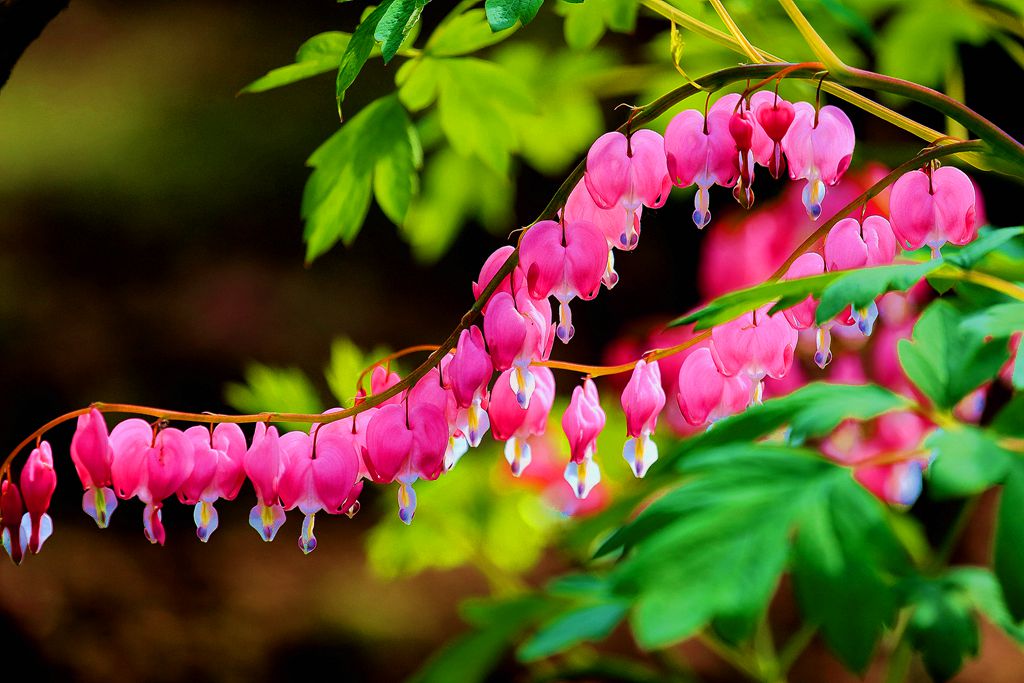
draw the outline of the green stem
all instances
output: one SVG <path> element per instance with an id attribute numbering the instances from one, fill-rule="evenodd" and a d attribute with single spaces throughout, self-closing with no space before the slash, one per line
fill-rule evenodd
<path id="1" fill-rule="evenodd" d="M 779 671 L 784 675 L 787 674 L 799 657 L 806 649 L 812 641 L 817 631 L 817 626 L 810 623 L 804 623 L 789 639 L 783 647 L 779 655 L 778 660 Z"/>
<path id="2" fill-rule="evenodd" d="M 743 674 L 754 680 L 761 680 L 761 673 L 757 663 L 745 654 L 721 641 L 707 631 L 702 631 L 697 636 L 699 642 L 721 659 Z"/>

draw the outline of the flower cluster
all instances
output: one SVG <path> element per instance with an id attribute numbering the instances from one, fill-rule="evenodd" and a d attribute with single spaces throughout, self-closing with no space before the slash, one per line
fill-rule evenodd
<path id="1" fill-rule="evenodd" d="M 416 511 L 415 482 L 440 477 L 489 432 L 503 444 L 512 475 L 521 476 L 532 463 L 531 439 L 545 433 L 555 397 L 555 380 L 547 363 L 556 338 L 567 344 L 575 334 L 570 306 L 576 299 L 589 300 L 618 283 L 614 253 L 638 247 L 642 212 L 664 206 L 673 187 L 697 186 L 693 222 L 701 229 L 710 223 L 709 187 L 726 186 L 745 209 L 753 205 L 755 166 L 804 182 L 798 197 L 812 223 L 822 214 L 827 188 L 838 184 L 849 166 L 854 147 L 854 129 L 844 113 L 836 107 L 787 102 L 771 92 L 725 95 L 705 112 L 686 110 L 673 117 L 664 137 L 649 129 L 603 134 L 588 151 L 585 172 L 555 220 L 543 220 L 525 229 L 517 252 L 509 245 L 496 250 L 484 263 L 472 290 L 482 309 L 483 323 L 462 328 L 456 347 L 406 390 L 358 413 L 281 435 L 275 426 L 259 422 L 249 442 L 233 422 L 179 430 L 161 421 L 123 420 L 109 432 L 103 415 L 95 408 L 79 416 L 70 454 L 84 489 L 83 508 L 103 528 L 121 500 L 137 498 L 144 504 L 143 527 L 150 542 L 164 544 L 161 508 L 171 496 L 193 507 L 198 537 L 206 542 L 219 524 L 215 501 L 234 499 L 247 479 L 257 495 L 249 522 L 265 541 L 273 540 L 289 511 L 298 508 L 304 516 L 298 545 L 307 554 L 315 548 L 314 521 L 317 513 L 355 515 L 364 481 L 398 484 L 399 518 L 410 524 Z M 620 395 L 627 428 L 622 455 L 637 478 L 659 458 L 652 436 L 663 412 L 674 427 L 707 425 L 762 401 L 766 381 L 792 379 L 800 332 L 815 329 L 815 363 L 822 369 L 831 361 L 831 330 L 851 328 L 870 336 L 878 313 L 877 305 L 843 312 L 823 325 L 815 325 L 815 300 L 809 299 L 777 313 L 768 305 L 713 328 L 708 339 L 670 358 L 656 352 L 642 353 Z M 794 261 L 784 277 L 794 278 L 893 262 L 898 249 L 967 242 L 975 236 L 975 191 L 968 177 L 954 168 L 929 168 L 904 175 L 894 186 L 889 203 L 890 222 L 878 207 L 835 223 L 819 251 L 807 252 Z M 46 510 L 56 483 L 50 446 L 43 440 L 22 469 L 20 485 L 4 480 L 0 503 L 4 546 L 17 562 L 27 552 L 37 552 L 53 529 Z M 577 500 L 585 499 L 600 479 L 596 441 L 607 420 L 594 380 L 588 377 L 574 389 L 561 423 L 571 453 L 563 474 Z M 870 434 L 842 432 L 829 441 L 824 451 L 844 463 L 864 463 L 890 447 L 891 430 L 904 435 L 905 427 L 880 424 Z M 858 469 L 860 478 L 888 499 L 905 503 L 913 487 L 902 478 L 894 488 L 878 469 Z M 379 394 L 402 380 L 380 364 L 370 374 L 370 393 Z M 553 319 L 552 297 L 558 303 L 557 321 Z"/>

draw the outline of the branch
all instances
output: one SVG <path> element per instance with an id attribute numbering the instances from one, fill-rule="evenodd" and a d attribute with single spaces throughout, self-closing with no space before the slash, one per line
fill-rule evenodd
<path id="1" fill-rule="evenodd" d="M 70 0 L 0 0 L 0 89 L 6 84 L 14 66 L 26 49 L 41 33 L 46 26 L 62 11 L 67 8 Z"/>

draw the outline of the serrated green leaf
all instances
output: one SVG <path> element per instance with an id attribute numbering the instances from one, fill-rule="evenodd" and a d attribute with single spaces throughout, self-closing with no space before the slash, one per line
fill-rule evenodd
<path id="1" fill-rule="evenodd" d="M 1001 583 L 1006 602 L 1012 615 L 1019 621 L 1024 619 L 1024 460 L 1018 454 L 1009 470 L 1004 483 L 996 525 L 994 560 L 995 573 Z"/>
<path id="2" fill-rule="evenodd" d="M 914 592 L 910 602 L 911 614 L 907 628 L 907 636 L 913 647 L 920 652 L 926 668 L 933 678 L 939 681 L 948 680 L 962 668 L 965 657 L 977 655 L 979 644 L 978 628 L 972 613 L 969 599 L 961 592 L 950 590 L 940 582 L 929 581 L 921 583 Z"/>
<path id="3" fill-rule="evenodd" d="M 341 113 L 341 104 L 347 90 L 353 83 L 369 57 L 375 43 L 374 36 L 378 25 L 394 3 L 400 0 L 382 0 L 381 4 L 374 9 L 362 20 L 353 33 L 345 51 L 342 56 L 336 80 L 336 96 L 339 114 Z"/>
<path id="4" fill-rule="evenodd" d="M 485 10 L 477 8 L 464 12 L 442 26 L 432 35 L 425 48 L 425 54 L 437 56 L 459 56 L 472 53 L 502 41 L 514 33 L 514 29 L 508 29 L 493 31 L 488 23 Z"/>
<path id="5" fill-rule="evenodd" d="M 893 562 L 900 564 L 903 559 L 898 540 L 886 523 L 881 504 L 849 477 L 834 480 L 828 493 L 806 509 L 801 517 L 794 550 L 794 587 L 803 612 L 809 622 L 819 624 L 824 638 L 832 650 L 854 671 L 863 671 L 871 659 L 877 639 L 894 614 L 895 602 L 887 575 Z"/>
<path id="6" fill-rule="evenodd" d="M 908 377 L 937 407 L 947 409 L 956 405 L 962 398 L 995 375 L 1006 360 L 1009 354 L 1005 340 L 985 341 L 985 334 L 974 329 L 961 326 L 961 314 L 947 301 L 937 300 L 928 307 L 914 326 L 912 340 L 899 340 L 898 349 L 900 363 Z"/>
<path id="7" fill-rule="evenodd" d="M 302 202 L 302 215 L 306 222 L 304 235 L 307 243 L 307 261 L 311 261 L 328 250 L 339 240 L 350 245 L 363 225 L 373 190 L 383 210 L 394 221 L 400 224 L 416 188 L 415 174 L 418 139 L 407 114 L 396 96 L 392 95 L 375 100 L 344 125 L 312 154 L 307 163 L 314 169 L 305 187 Z"/>
<path id="8" fill-rule="evenodd" d="M 937 430 L 925 440 L 925 446 L 932 451 L 933 460 L 927 471 L 929 490 L 933 496 L 938 498 L 959 497 L 977 494 L 1002 481 L 1009 469 L 1013 455 L 999 446 L 989 433 L 969 425 L 963 425 L 957 428 Z"/>
<path id="9" fill-rule="evenodd" d="M 267 411 L 306 413 L 318 413 L 324 410 L 315 388 L 305 374 L 297 368 L 277 368 L 259 364 L 250 364 L 244 374 L 245 383 L 230 383 L 225 388 L 225 401 L 239 412 L 256 413 Z M 309 428 L 307 423 L 280 423 L 285 429 L 300 430 Z"/>
<path id="10" fill-rule="evenodd" d="M 525 25 L 531 21 L 536 15 L 544 0 L 485 0 L 485 8 L 487 19 L 492 30 L 496 32 L 513 27 L 518 21 Z"/>
<path id="11" fill-rule="evenodd" d="M 395 55 L 415 25 L 419 22 L 423 8 L 430 0 L 394 0 L 380 19 L 375 27 L 373 36 L 375 40 L 381 44 L 381 54 L 386 65 Z"/>
<path id="12" fill-rule="evenodd" d="M 521 661 L 530 662 L 562 652 L 585 641 L 602 640 L 610 634 L 626 615 L 629 605 L 626 601 L 619 600 L 592 605 L 584 605 L 567 611 L 545 624 L 519 648 L 518 657 Z"/>
<path id="13" fill-rule="evenodd" d="M 262 92 L 337 69 L 342 56 L 348 44 L 350 37 L 347 33 L 332 31 L 313 36 L 299 47 L 295 63 L 274 69 L 243 88 L 239 94 Z"/>

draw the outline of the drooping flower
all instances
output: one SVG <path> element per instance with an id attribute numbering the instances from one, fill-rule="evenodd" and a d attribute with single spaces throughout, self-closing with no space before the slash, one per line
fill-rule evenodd
<path id="1" fill-rule="evenodd" d="M 753 112 L 747 109 L 743 103 L 738 103 L 736 109 L 729 118 L 728 128 L 735 145 L 738 171 L 737 180 L 732 193 L 737 202 L 746 209 L 750 209 L 754 202 L 754 196 L 752 188 L 754 177 L 754 168 L 755 156 L 753 151 L 755 132 L 758 127 Z"/>
<path id="2" fill-rule="evenodd" d="M 529 466 L 532 460 L 531 447 L 528 440 L 531 436 L 544 435 L 555 394 L 555 382 L 553 374 L 549 368 L 541 366 L 533 369 L 536 381 L 535 390 L 529 406 L 526 410 L 522 410 L 506 376 L 513 370 L 506 370 L 496 381 L 491 393 L 489 408 L 492 432 L 495 439 L 505 442 L 504 452 L 511 469 L 512 474 L 517 477 Z"/>
<path id="3" fill-rule="evenodd" d="M 435 479 L 444 471 L 444 462 L 449 433 L 444 413 L 431 402 L 416 403 L 409 401 L 401 405 L 386 406 L 377 411 L 367 429 L 365 461 L 372 478 L 379 483 L 399 482 L 399 515 L 403 522 L 410 525 L 416 509 L 416 496 L 412 485 L 418 478 Z"/>
<path id="4" fill-rule="evenodd" d="M 756 162 L 768 168 L 773 178 L 779 179 L 785 170 L 786 162 L 781 144 L 795 117 L 795 109 L 791 103 L 779 97 L 777 93 L 759 91 L 751 96 L 750 105 L 761 130 L 769 144 L 759 144 L 755 133 L 754 155 Z"/>
<path id="5" fill-rule="evenodd" d="M 255 489 L 258 503 L 250 510 L 249 523 L 266 542 L 271 542 L 284 522 L 286 517 L 284 509 L 280 502 L 278 489 L 282 470 L 282 460 L 280 448 L 280 437 L 276 427 L 257 423 L 252 440 L 243 460 L 244 471 Z"/>
<path id="6" fill-rule="evenodd" d="M 567 223 L 583 221 L 594 224 L 604 235 L 609 246 L 606 267 L 601 281 L 609 291 L 617 284 L 619 277 L 615 269 L 614 249 L 631 250 L 638 246 L 642 207 L 638 207 L 633 211 L 629 211 L 619 203 L 609 209 L 603 209 L 595 203 L 582 179 L 569 195 L 562 216 Z"/>
<path id="7" fill-rule="evenodd" d="M 547 299 L 535 300 L 531 298 L 525 284 L 516 291 L 515 297 L 505 292 L 496 293 L 490 301 L 488 310 L 484 317 L 484 335 L 495 369 L 500 372 L 512 368 L 513 372 L 509 374 L 509 381 L 522 409 L 528 408 L 535 385 L 535 379 L 530 367 L 532 360 L 545 360 L 549 357 L 554 338 L 555 326 L 551 321 L 551 309 Z"/>
<path id="8" fill-rule="evenodd" d="M 589 301 L 597 295 L 608 260 L 608 248 L 606 238 L 594 224 L 582 221 L 563 225 L 556 221 L 541 221 L 530 228 L 523 237 L 520 246 L 520 266 L 525 274 L 530 297 L 538 300 L 553 295 L 559 302 L 559 323 L 555 332 L 562 343 L 568 343 L 574 334 L 569 303 L 576 297 Z"/>
<path id="9" fill-rule="evenodd" d="M 178 498 L 182 503 L 195 506 L 193 515 L 199 540 L 206 542 L 219 525 L 219 516 L 213 504 L 219 499 L 234 500 L 246 476 L 243 465 L 247 448 L 244 434 L 238 424 L 222 423 L 211 429 L 201 426 L 195 426 L 185 430 L 185 435 L 192 443 L 194 451 L 194 466 L 191 473 L 178 490 Z"/>
<path id="10" fill-rule="evenodd" d="M 472 283 L 472 291 L 475 299 L 479 299 L 489 282 L 494 278 L 510 256 L 515 252 L 515 248 L 510 245 L 504 245 L 492 253 L 486 260 L 481 269 L 478 279 Z M 499 292 L 504 292 L 510 295 L 514 295 L 513 284 L 515 278 L 517 286 L 522 277 L 518 267 L 511 274 L 504 277 L 491 297 Z M 491 299 L 483 306 L 482 312 L 486 315 Z"/>
<path id="11" fill-rule="evenodd" d="M 918 170 L 909 172 L 900 177 L 893 186 L 890 197 L 890 215 L 893 231 L 901 246 L 909 250 L 915 250 L 926 244 L 932 249 L 933 257 L 937 257 L 941 246 L 947 242 L 959 245 L 967 244 L 977 236 L 976 215 L 976 191 L 970 179 L 963 171 L 951 166 L 944 166 L 928 173 Z"/>
<path id="12" fill-rule="evenodd" d="M 852 218 L 847 218 L 840 221 L 832 228 L 826 238 L 824 250 L 827 268 L 831 271 L 852 269 L 889 264 L 896 256 L 896 244 L 894 235 L 888 220 L 880 216 L 867 216 L 862 223 Z M 878 314 L 877 305 L 872 301 L 868 306 L 851 310 L 851 316 L 863 334 L 870 335 Z"/>
<path id="13" fill-rule="evenodd" d="M 824 262 L 821 256 L 815 252 L 808 252 L 797 258 L 784 275 L 783 280 L 790 280 L 814 276 L 823 274 L 825 270 Z M 814 325 L 817 304 L 812 296 L 808 296 L 804 301 L 783 311 L 785 318 L 794 329 L 799 330 L 810 328 Z"/>
<path id="14" fill-rule="evenodd" d="M 115 490 L 118 496 L 125 499 L 137 496 L 145 505 L 143 516 L 145 536 L 151 543 L 163 545 L 166 537 L 162 521 L 162 508 L 163 500 L 175 494 L 190 475 L 194 466 L 194 448 L 191 440 L 180 430 L 173 428 L 156 429 L 142 419 L 134 418 L 119 423 L 111 432 L 110 442 L 114 455 L 112 467 L 112 476 Z"/>
<path id="15" fill-rule="evenodd" d="M 474 325 L 462 331 L 454 355 L 444 368 L 445 383 L 451 390 L 457 409 L 455 424 L 459 431 L 464 434 L 469 446 L 477 447 L 490 425 L 486 409 L 488 396 L 487 387 L 493 373 L 493 364 L 485 346 L 484 339 L 479 327 Z"/>
<path id="16" fill-rule="evenodd" d="M 820 216 L 827 186 L 835 185 L 849 167 L 855 145 L 855 133 L 851 122 L 842 110 L 830 104 L 816 110 L 809 102 L 797 102 L 794 106 L 795 116 L 781 144 L 789 165 L 789 172 L 792 179 L 805 179 L 807 183 L 803 191 L 803 202 L 809 216 L 815 220 Z"/>
<path id="17" fill-rule="evenodd" d="M 658 208 L 665 204 L 671 187 L 667 173 L 664 141 L 661 135 L 651 130 L 642 129 L 632 133 L 629 137 L 614 131 L 606 133 L 595 141 L 588 152 L 584 180 L 595 203 L 602 208 L 609 209 L 619 203 L 630 213 L 642 205 L 650 208 Z"/>
<path id="18" fill-rule="evenodd" d="M 712 328 L 712 352 L 717 366 L 723 375 L 732 376 L 742 374 L 750 377 L 754 384 L 753 401 L 760 404 L 763 390 L 763 378 L 767 376 L 776 379 L 784 377 L 792 364 L 798 337 L 797 333 L 781 313 L 768 315 L 771 305 L 766 305 L 761 308 L 741 316 L 734 320 Z"/>
<path id="19" fill-rule="evenodd" d="M 94 408 L 87 413 L 78 417 L 76 430 L 71 442 L 71 457 L 84 489 L 83 502 L 83 510 L 92 517 L 100 528 L 106 528 L 110 518 L 117 506 L 117 499 L 111 487 L 112 476 L 111 469 L 113 454 L 110 444 L 106 423 L 102 414 Z"/>
<path id="20" fill-rule="evenodd" d="M 697 110 L 686 110 L 676 115 L 668 125 L 665 135 L 665 147 L 669 176 L 674 186 L 683 187 L 696 183 L 698 187 L 695 197 L 693 220 L 698 228 L 704 228 L 710 221 L 709 198 L 708 189 L 715 184 L 725 187 L 732 187 L 735 183 L 739 172 L 736 145 L 729 130 L 729 121 L 737 99 L 725 96 L 713 105 L 705 116 Z"/>
<path id="21" fill-rule="evenodd" d="M 340 437 L 337 432 L 315 432 L 311 435 L 293 430 L 281 436 L 279 443 L 282 462 L 282 471 L 278 487 L 282 506 L 288 511 L 298 507 L 305 516 L 298 545 L 305 555 L 316 549 L 317 541 L 314 533 L 315 515 L 322 510 L 330 514 L 338 514 L 350 510 L 362 489 L 362 483 L 358 481 L 359 457 L 353 440 Z"/>
<path id="22" fill-rule="evenodd" d="M 678 391 L 676 398 L 681 412 L 688 423 L 694 426 L 699 426 L 715 422 L 720 419 L 744 410 L 750 401 L 753 381 L 745 375 L 724 376 L 718 369 L 713 358 L 711 350 L 707 348 L 699 348 L 687 356 L 679 370 L 678 377 Z"/>
<path id="23" fill-rule="evenodd" d="M 641 358 L 637 363 L 631 376 L 621 396 L 621 404 L 626 418 L 627 436 L 623 451 L 623 457 L 629 463 L 635 477 L 642 478 L 648 469 L 658 458 L 658 448 L 650 437 L 655 431 L 658 417 L 665 405 L 666 397 L 662 384 L 660 368 L 657 360 L 649 362 Z"/>
<path id="24" fill-rule="evenodd" d="M 597 449 L 596 439 L 606 424 L 606 415 L 601 407 L 596 386 L 592 379 L 588 378 L 582 384 L 574 389 L 570 402 L 562 418 L 562 426 L 570 446 L 571 458 L 565 470 L 565 479 L 573 489 L 578 498 L 585 498 L 589 492 L 600 480 L 599 468 L 593 459 Z"/>
<path id="25" fill-rule="evenodd" d="M 28 539 L 26 549 L 36 554 L 53 531 L 52 518 L 46 513 L 57 484 L 51 447 L 48 442 L 42 441 L 37 448 L 33 449 L 22 470 L 20 478 L 21 491 L 26 510 L 21 523 L 21 535 Z"/>
<path id="26" fill-rule="evenodd" d="M 23 538 L 21 532 L 23 513 L 23 505 L 21 496 L 17 486 L 13 481 L 5 479 L 0 484 L 0 543 L 17 566 L 21 564 L 27 544 L 27 538 Z"/>

